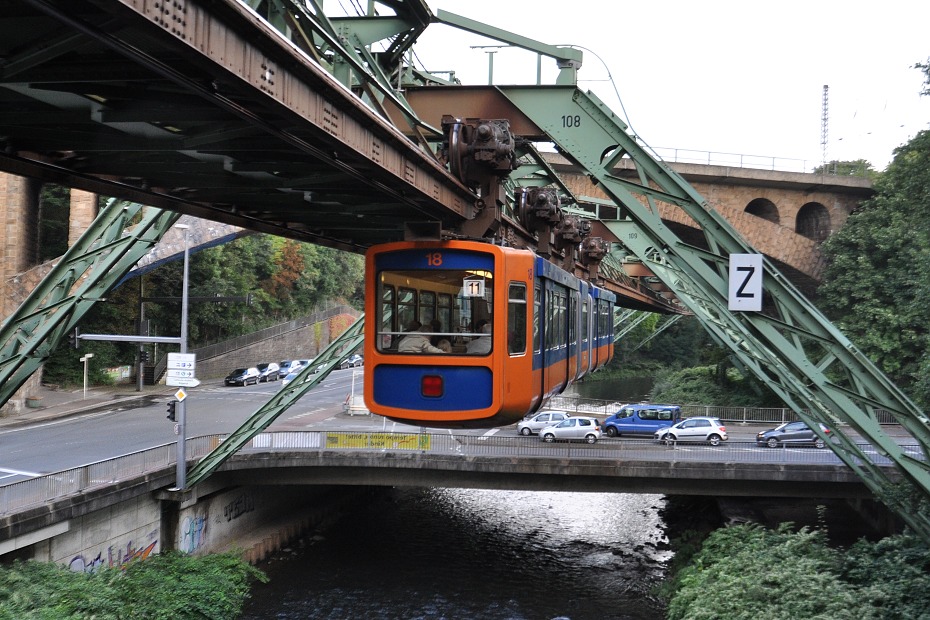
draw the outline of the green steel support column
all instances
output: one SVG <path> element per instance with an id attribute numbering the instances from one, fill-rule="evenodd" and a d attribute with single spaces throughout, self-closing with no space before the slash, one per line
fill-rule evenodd
<path id="1" fill-rule="evenodd" d="M 684 179 L 640 145 L 617 116 L 592 95 L 574 88 L 503 87 L 498 89 L 547 134 L 569 158 L 578 163 L 619 208 L 619 216 L 600 217 L 627 249 L 643 261 L 702 322 L 707 330 L 814 428 L 819 421 L 836 430 L 837 443 L 827 443 L 847 465 L 857 472 L 870 489 L 920 535 L 930 542 L 930 518 L 917 512 L 902 498 L 896 478 L 852 441 L 839 424 L 848 424 L 892 462 L 920 494 L 930 498 L 930 467 L 926 458 L 930 444 L 930 425 L 924 413 L 778 272 L 768 260 L 764 260 L 763 287 L 766 301 L 763 312 L 732 312 L 728 310 L 728 283 L 729 255 L 737 253 L 757 253 Z M 660 202 L 682 210 L 703 233 L 706 250 L 683 242 L 662 221 L 657 210 Z M 921 448 L 921 454 L 911 455 L 883 431 L 878 420 L 879 410 L 887 411 Z M 625 156 L 633 161 L 639 182 L 613 176 L 614 163 Z"/>
<path id="2" fill-rule="evenodd" d="M 15 312 L 0 326 L 0 404 L 4 404 L 46 360 L 62 338 L 72 330 L 91 307 L 105 296 L 161 238 L 181 215 L 132 203 L 111 199 L 91 225 Z"/>
<path id="3" fill-rule="evenodd" d="M 318 385 L 339 362 L 345 353 L 353 351 L 362 343 L 364 336 L 364 316 L 361 316 L 317 357 L 312 364 L 306 367 L 284 388 L 279 391 L 265 404 L 261 407 L 238 429 L 232 433 L 188 472 L 187 479 L 188 486 L 192 487 L 204 480 L 214 472 L 229 458 L 270 425 L 283 413 L 306 393 Z M 324 369 L 314 376 L 313 372 L 321 363 L 325 365 Z"/>

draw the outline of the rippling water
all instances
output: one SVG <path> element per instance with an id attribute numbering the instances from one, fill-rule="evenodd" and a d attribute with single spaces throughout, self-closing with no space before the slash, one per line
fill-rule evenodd
<path id="1" fill-rule="evenodd" d="M 243 619 L 487 619 L 654 620 L 665 616 L 662 605 L 649 594 L 662 579 L 670 554 L 665 548 L 664 525 L 659 514 L 665 500 L 659 495 L 529 492 L 452 489 L 377 489 L 294 552 L 261 567 L 271 576 L 271 583 L 256 586 Z"/>

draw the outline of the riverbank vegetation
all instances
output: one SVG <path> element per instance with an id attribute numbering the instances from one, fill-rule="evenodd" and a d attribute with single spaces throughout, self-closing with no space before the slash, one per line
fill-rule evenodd
<path id="1" fill-rule="evenodd" d="M 789 523 L 772 530 L 753 523 L 718 529 L 709 535 L 686 563 L 662 588 L 668 602 L 668 620 L 749 620 L 790 618 L 800 620 L 875 620 L 897 618 L 928 618 L 930 607 L 930 548 L 921 540 L 908 535 L 893 536 L 874 542 L 861 540 L 846 548 L 830 547 L 824 530 L 803 528 L 795 531 Z"/>
<path id="2" fill-rule="evenodd" d="M 0 567 L 0 620 L 84 620 L 90 618 L 102 620 L 227 620 L 238 616 L 248 595 L 251 582 L 267 580 L 263 573 L 231 553 L 196 557 L 177 552 L 167 552 L 117 568 L 103 568 L 89 573 L 73 571 L 53 563 L 30 561 Z"/>

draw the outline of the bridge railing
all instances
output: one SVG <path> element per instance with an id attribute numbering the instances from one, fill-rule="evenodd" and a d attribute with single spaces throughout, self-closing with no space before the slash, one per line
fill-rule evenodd
<path id="1" fill-rule="evenodd" d="M 661 444 L 649 439 L 603 439 L 595 444 L 579 442 L 543 442 L 538 437 L 455 435 L 450 434 L 328 431 L 289 431 L 259 433 L 242 451 L 247 452 L 322 450 L 349 453 L 407 453 L 432 454 L 465 459 L 484 456 L 513 458 L 592 459 L 621 462 L 638 461 L 742 462 L 747 463 L 844 465 L 831 450 L 810 447 L 770 448 L 758 446 L 752 441 L 727 441 L 716 446 L 700 443 Z M 145 475 L 164 471 L 176 464 L 176 443 L 171 443 L 0 487 L 0 515 L 14 514 Z M 193 460 L 201 458 L 224 439 L 226 435 L 207 435 L 188 438 L 186 455 Z M 892 467 L 891 460 L 877 453 L 869 444 L 860 444 L 861 449 L 878 465 Z M 903 447 L 913 458 L 924 460 L 923 451 L 916 445 Z"/>
<path id="2" fill-rule="evenodd" d="M 775 407 L 769 408 L 703 405 L 681 405 L 682 417 L 703 416 L 715 417 L 724 422 L 742 424 L 779 424 L 800 419 L 792 409 Z M 571 395 L 559 395 L 551 398 L 544 408 L 583 414 L 592 414 L 604 418 L 617 412 L 626 402 L 588 398 Z M 883 410 L 879 410 L 875 413 L 879 423 L 885 425 L 893 425 L 897 424 L 890 412 Z"/>
<path id="3" fill-rule="evenodd" d="M 13 514 L 37 505 L 44 505 L 91 490 L 112 485 L 121 481 L 164 470 L 176 463 L 177 444 L 173 442 L 143 450 L 14 483 L 0 487 L 0 515 Z M 187 439 L 186 450 L 188 457 L 194 459 L 204 457 L 225 435 L 206 435 Z"/>
<path id="4" fill-rule="evenodd" d="M 844 176 L 867 177 L 868 171 L 864 162 L 850 164 L 833 161 L 824 165 L 822 161 L 817 161 L 747 154 L 694 150 L 671 147 L 657 147 L 652 149 L 653 153 L 668 163 L 695 164 L 736 168 L 745 168 L 784 172 L 813 173 L 822 167 L 824 175 L 833 176 Z"/>

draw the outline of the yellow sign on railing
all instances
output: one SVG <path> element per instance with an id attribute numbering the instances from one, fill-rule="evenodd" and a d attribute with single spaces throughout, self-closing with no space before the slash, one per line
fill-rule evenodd
<path id="1" fill-rule="evenodd" d="M 352 448 L 386 449 L 399 450 L 428 450 L 431 444 L 430 435 L 422 434 L 374 433 L 327 433 L 326 440 L 326 447 L 335 449 Z"/>

